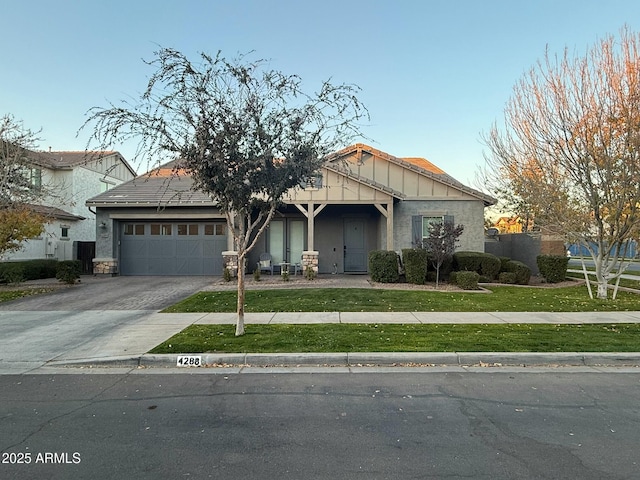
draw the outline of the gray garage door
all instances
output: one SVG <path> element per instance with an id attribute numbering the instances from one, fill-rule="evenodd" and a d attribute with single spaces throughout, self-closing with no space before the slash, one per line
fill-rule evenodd
<path id="1" fill-rule="evenodd" d="M 226 223 L 222 222 L 159 222 L 125 222 L 121 223 L 120 270 L 121 275 L 221 275 L 223 271 L 222 254 L 227 248 Z"/>

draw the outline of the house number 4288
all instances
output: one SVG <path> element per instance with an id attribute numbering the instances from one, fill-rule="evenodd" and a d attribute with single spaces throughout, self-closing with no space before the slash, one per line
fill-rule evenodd
<path id="1" fill-rule="evenodd" d="M 197 367 L 202 366 L 202 360 L 201 356 L 182 355 L 177 357 L 177 367 Z"/>

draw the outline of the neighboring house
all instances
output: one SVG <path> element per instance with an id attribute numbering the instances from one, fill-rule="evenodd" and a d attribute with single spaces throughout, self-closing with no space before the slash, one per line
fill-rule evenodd
<path id="1" fill-rule="evenodd" d="M 52 258 L 60 260 L 79 259 L 87 259 L 90 270 L 96 233 L 95 214 L 84 204 L 87 199 L 134 178 L 136 173 L 123 157 L 117 152 L 84 152 L 51 151 L 47 152 L 29 152 L 29 167 L 24 170 L 29 177 L 33 188 L 42 190 L 43 194 L 37 205 L 32 205 L 33 210 L 46 218 L 45 230 L 41 236 L 24 242 L 21 250 L 6 255 L 6 259 L 13 260 Z M 82 248 L 88 249 L 83 255 Z"/>
<path id="2" fill-rule="evenodd" d="M 496 221 L 494 225 L 500 231 L 498 232 L 504 234 L 509 233 L 522 233 L 522 221 L 520 217 L 514 216 L 516 217 L 501 217 Z"/>
<path id="3" fill-rule="evenodd" d="M 331 155 L 319 173 L 299 188 L 291 190 L 283 199 L 283 204 L 248 259 L 247 266 L 250 273 L 255 268 L 261 253 L 269 252 L 275 264 L 282 262 L 299 263 L 303 254 L 316 258 L 319 273 L 367 273 L 368 252 L 378 249 L 395 250 L 412 247 L 428 235 L 428 225 L 434 221 L 450 221 L 464 225 L 464 234 L 460 237 L 459 250 L 484 251 L 484 208 L 495 203 L 495 199 L 462 184 L 422 157 L 401 159 L 362 144 L 356 144 Z M 227 230 L 225 219 L 208 195 L 190 190 L 192 183 L 190 178 L 176 173 L 169 164 L 88 200 L 87 205 L 96 209 L 98 226 L 96 272 L 118 272 L 124 275 L 220 275 L 224 271 L 223 252 L 233 250 L 233 241 Z"/>
<path id="4" fill-rule="evenodd" d="M 513 216 L 511 217 L 501 217 L 495 222 L 494 227 L 498 228 L 499 233 L 503 234 L 516 233 L 522 233 L 525 229 L 523 228 L 526 223 L 528 223 L 528 228 L 526 228 L 526 231 L 532 231 L 534 226 L 532 220 L 524 220 L 519 216 Z"/>

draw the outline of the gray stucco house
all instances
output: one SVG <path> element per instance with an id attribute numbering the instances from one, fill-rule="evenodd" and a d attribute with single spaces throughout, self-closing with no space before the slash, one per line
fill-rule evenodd
<path id="1" fill-rule="evenodd" d="M 461 250 L 484 251 L 484 208 L 495 203 L 494 199 L 457 181 L 424 158 L 398 158 L 363 144 L 355 144 L 331 155 L 314 180 L 289 191 L 281 207 L 251 254 L 247 264 L 250 272 L 263 252 L 271 253 L 274 265 L 281 262 L 300 263 L 302 257 L 313 258 L 319 273 L 366 273 L 369 250 L 399 250 L 412 247 L 417 239 L 426 233 L 430 221 L 447 219 L 465 227 L 459 246 Z M 223 252 L 233 251 L 232 235 L 228 235 L 225 219 L 208 196 L 191 190 L 191 179 L 174 171 L 171 163 L 90 199 L 85 203 L 96 210 L 97 222 L 95 273 L 116 272 L 125 275 L 221 275 L 224 269 Z"/>

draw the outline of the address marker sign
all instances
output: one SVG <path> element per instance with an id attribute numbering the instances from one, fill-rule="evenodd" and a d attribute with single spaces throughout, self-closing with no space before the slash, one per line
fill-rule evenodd
<path id="1" fill-rule="evenodd" d="M 177 358 L 177 367 L 199 367 L 203 365 L 201 356 L 187 355 L 179 355 Z"/>

